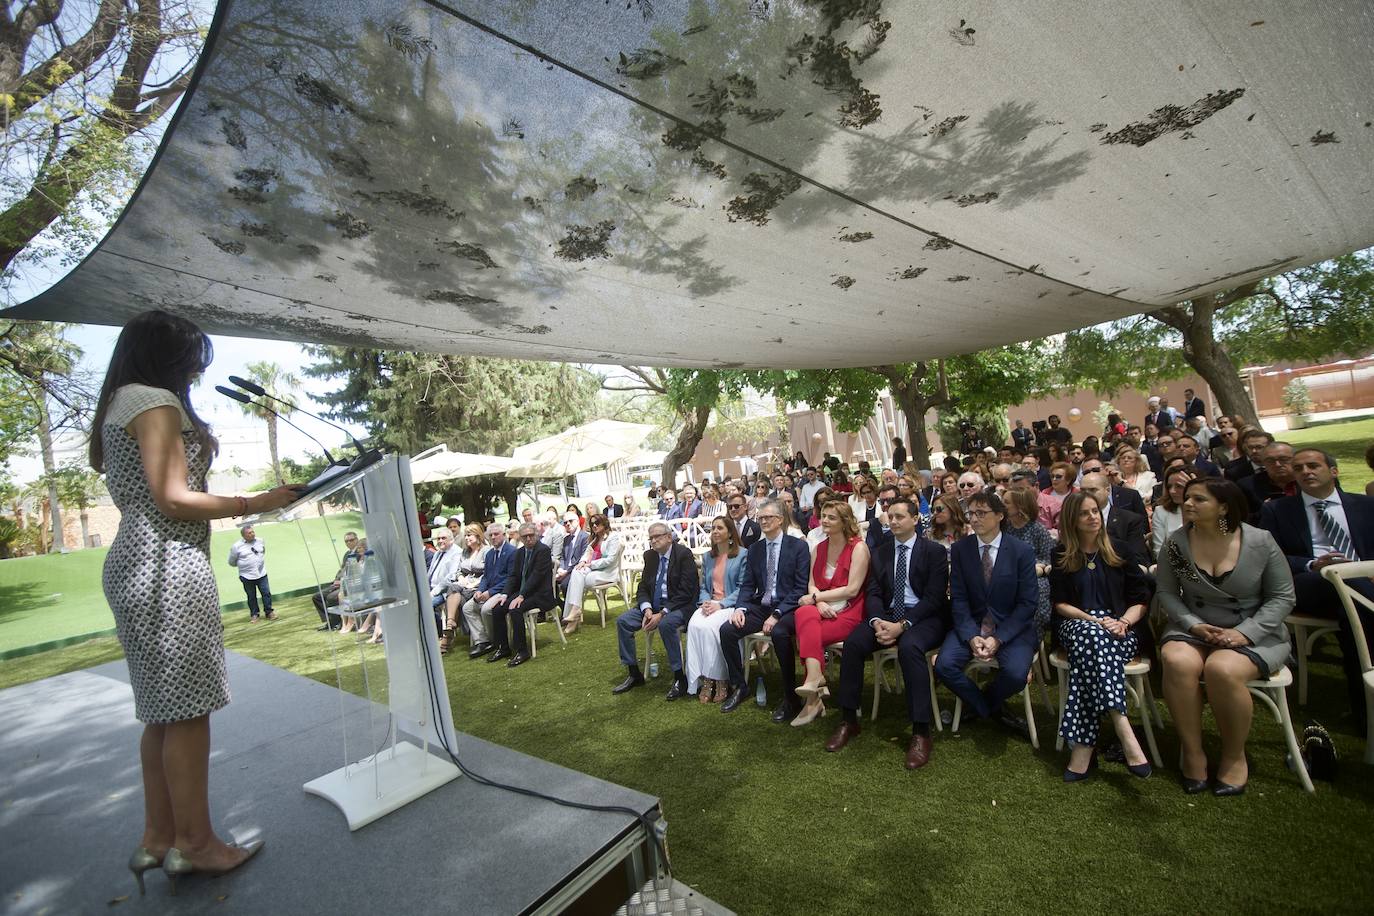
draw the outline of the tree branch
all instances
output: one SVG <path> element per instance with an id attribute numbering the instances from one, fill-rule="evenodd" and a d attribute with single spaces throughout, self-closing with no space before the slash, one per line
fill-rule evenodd
<path id="1" fill-rule="evenodd" d="M 0 84 L 15 100 L 10 111 L 10 118 L 17 117 L 48 96 L 57 88 L 88 69 L 107 52 L 123 21 L 120 0 L 101 0 L 100 8 L 89 30 L 77 41 L 64 47 L 22 75 L 18 75 L 18 67 L 22 66 L 23 54 L 14 65 L 14 72 L 6 74 L 7 67 L 0 68 Z M 24 41 L 25 50 L 37 28 L 55 23 L 63 5 L 61 0 L 40 4 L 44 12 L 51 11 L 51 18 L 41 21 L 43 13 L 38 13 Z M 21 14 L 18 30 L 25 32 L 25 16 Z"/>

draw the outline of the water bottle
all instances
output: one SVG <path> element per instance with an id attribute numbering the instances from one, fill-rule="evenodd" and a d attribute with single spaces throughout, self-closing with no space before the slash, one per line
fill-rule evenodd
<path id="1" fill-rule="evenodd" d="M 759 675 L 756 680 L 755 702 L 758 707 L 766 707 L 767 703 L 767 692 L 763 676 Z"/>
<path id="2" fill-rule="evenodd" d="M 340 581 L 340 607 L 346 610 L 357 604 L 361 604 L 362 594 L 361 572 L 357 557 L 351 553 L 345 559 L 343 572 Z"/>
<path id="3" fill-rule="evenodd" d="M 657 659 L 651 659 L 648 672 L 650 678 L 657 678 L 659 674 L 659 665 Z"/>
<path id="4" fill-rule="evenodd" d="M 384 581 L 382 566 L 373 550 L 365 551 L 362 571 L 363 585 L 363 591 L 366 601 L 378 601 L 383 597 Z"/>

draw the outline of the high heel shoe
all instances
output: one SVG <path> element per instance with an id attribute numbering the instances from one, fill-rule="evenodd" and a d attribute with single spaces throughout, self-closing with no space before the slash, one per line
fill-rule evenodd
<path id="1" fill-rule="evenodd" d="M 1182 754 L 1180 754 L 1179 761 L 1180 783 L 1186 794 L 1192 795 L 1199 794 L 1206 791 L 1209 786 L 1208 780 L 1205 776 L 1201 779 L 1191 779 L 1185 775 Z"/>
<path id="2" fill-rule="evenodd" d="M 809 701 L 814 696 L 829 697 L 829 691 L 826 682 L 823 680 L 814 685 L 804 683 L 795 688 L 795 693 L 799 696 Z"/>
<path id="3" fill-rule="evenodd" d="M 825 707 L 823 703 L 819 703 L 812 707 L 807 707 L 812 710 L 809 714 L 806 708 L 797 716 L 790 723 L 792 727 L 801 727 L 811 723 L 818 718 L 824 716 L 825 712 Z"/>
<path id="4" fill-rule="evenodd" d="M 145 895 L 144 873 L 151 869 L 156 868 L 162 864 L 162 859 L 155 856 L 145 847 L 140 846 L 134 852 L 130 858 L 128 865 L 136 880 L 141 896 Z"/>
<path id="5" fill-rule="evenodd" d="M 1127 764 L 1126 768 L 1133 776 L 1143 779 L 1150 777 L 1152 774 L 1152 767 L 1149 761 L 1147 760 L 1140 764 L 1133 765 Z"/>
<path id="6" fill-rule="evenodd" d="M 1218 780 L 1213 787 L 1212 794 L 1217 797 L 1226 797 L 1243 795 L 1247 784 L 1234 785 L 1222 782 Z"/>
<path id="7" fill-rule="evenodd" d="M 245 851 L 246 855 L 229 868 L 221 869 L 212 869 L 197 867 L 176 848 L 170 848 L 162 863 L 162 869 L 168 878 L 173 896 L 177 896 L 177 882 L 180 877 L 195 872 L 211 876 L 223 875 L 240 867 L 255 856 L 263 848 L 264 842 L 260 840 L 255 840 L 245 844 L 230 844 Z"/>

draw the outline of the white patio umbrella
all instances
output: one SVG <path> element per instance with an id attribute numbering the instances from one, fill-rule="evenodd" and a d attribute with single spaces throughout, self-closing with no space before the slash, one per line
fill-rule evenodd
<path id="1" fill-rule="evenodd" d="M 636 453 L 653 426 L 601 419 L 565 430 L 555 435 L 517 447 L 513 453 L 513 467 L 507 470 L 507 476 L 559 480 L 582 471 L 598 468 Z"/>
<path id="2" fill-rule="evenodd" d="M 411 461 L 412 481 L 417 484 L 459 479 L 490 474 L 504 473 L 512 466 L 513 458 L 450 451 L 444 443 L 416 455 Z"/>

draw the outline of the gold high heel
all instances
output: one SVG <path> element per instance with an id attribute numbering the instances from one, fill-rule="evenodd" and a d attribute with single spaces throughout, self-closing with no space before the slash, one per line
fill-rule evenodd
<path id="1" fill-rule="evenodd" d="M 814 696 L 828 697 L 829 693 L 826 681 L 822 680 L 814 686 L 804 683 L 795 688 L 795 693 L 799 696 L 809 700 Z"/>
<path id="2" fill-rule="evenodd" d="M 814 711 L 809 714 L 804 710 L 796 717 L 790 723 L 792 727 L 801 727 L 809 724 L 818 718 L 824 716 L 826 710 L 823 702 L 818 702 L 814 708 Z"/>
<path id="3" fill-rule="evenodd" d="M 576 632 L 582 622 L 582 614 L 579 609 L 575 616 L 571 615 L 565 617 L 564 621 L 563 632 L 565 636 L 572 635 Z"/>
<path id="4" fill-rule="evenodd" d="M 146 894 L 144 879 L 144 872 L 162 865 L 162 860 L 155 856 L 145 847 L 140 846 L 134 852 L 130 858 L 128 865 L 136 880 L 141 897 Z"/>
<path id="5" fill-rule="evenodd" d="M 258 839 L 245 844 L 229 844 L 244 851 L 248 854 L 227 869 L 210 869 L 197 867 L 176 848 L 170 848 L 162 863 L 162 869 L 168 878 L 173 896 L 177 896 L 177 879 L 183 875 L 197 872 L 212 876 L 219 876 L 237 869 L 255 856 L 263 847 L 265 841 Z"/>

